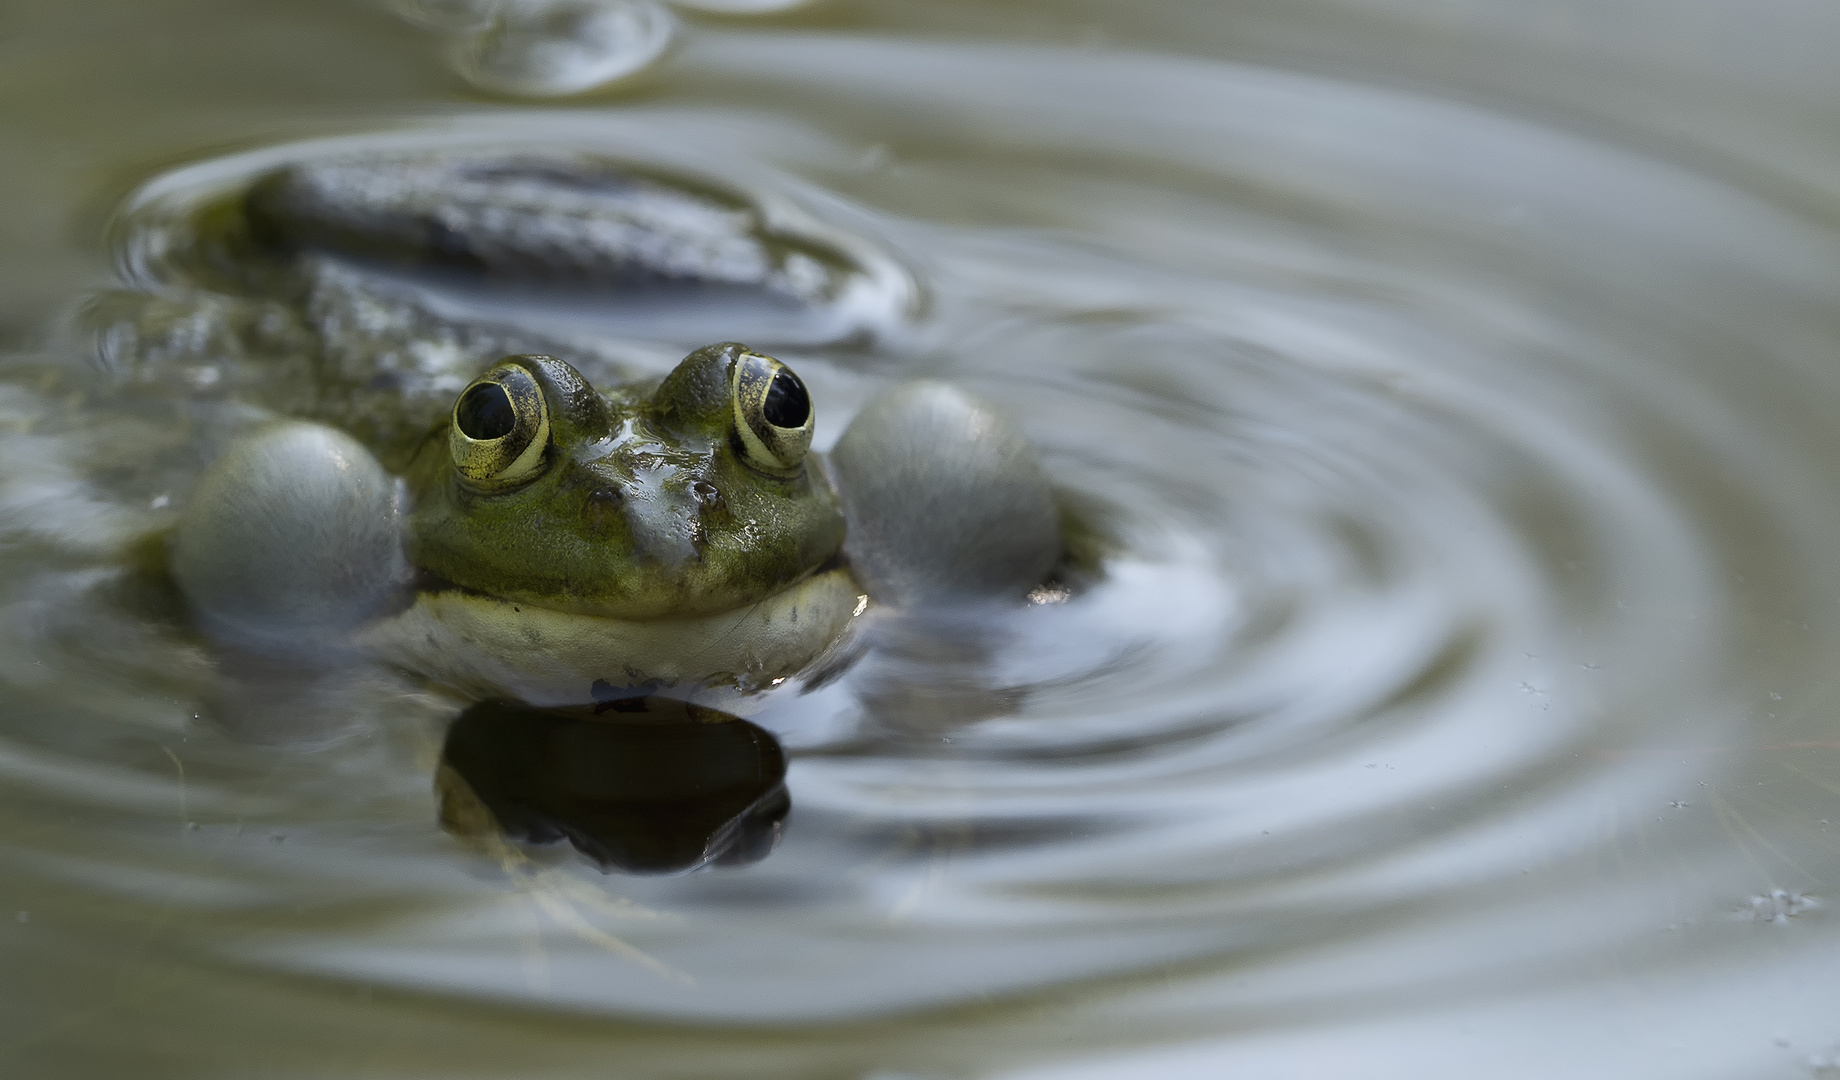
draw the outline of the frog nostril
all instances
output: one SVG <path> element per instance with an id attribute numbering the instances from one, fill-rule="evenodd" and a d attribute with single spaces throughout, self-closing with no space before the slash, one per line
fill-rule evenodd
<path id="1" fill-rule="evenodd" d="M 470 388 L 461 398 L 455 408 L 455 422 L 462 434 L 477 441 L 495 440 L 510 434 L 516 426 L 516 414 L 506 389 L 495 383 L 479 383 Z"/>
<path id="2" fill-rule="evenodd" d="M 587 494 L 582 521 L 591 534 L 610 540 L 624 534 L 627 528 L 624 511 L 626 499 L 625 492 L 617 486 L 604 486 L 591 489 Z"/>

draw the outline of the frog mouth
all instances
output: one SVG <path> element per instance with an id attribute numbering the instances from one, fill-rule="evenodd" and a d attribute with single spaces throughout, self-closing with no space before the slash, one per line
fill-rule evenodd
<path id="1" fill-rule="evenodd" d="M 408 605 L 364 627 L 358 642 L 385 660 L 476 698 L 502 697 L 542 706 L 593 704 L 595 682 L 613 686 L 651 685 L 705 704 L 730 707 L 805 670 L 849 636 L 853 624 L 869 607 L 868 598 L 846 565 L 839 560 L 762 599 L 713 614 L 642 620 L 562 611 L 455 587 L 417 592 Z"/>
<path id="2" fill-rule="evenodd" d="M 469 598 L 479 602 L 509 605 L 514 615 L 530 609 L 638 625 L 657 622 L 668 623 L 703 617 L 715 617 L 767 602 L 816 578 L 840 571 L 849 573 L 851 569 L 847 555 L 839 548 L 804 575 L 770 589 L 759 595 L 746 598 L 721 611 L 685 616 L 632 616 L 613 611 L 599 611 L 548 605 L 538 600 L 510 598 L 458 582 L 427 568 L 418 568 L 409 584 L 381 614 L 391 618 L 413 607 L 422 597 L 452 595 Z"/>

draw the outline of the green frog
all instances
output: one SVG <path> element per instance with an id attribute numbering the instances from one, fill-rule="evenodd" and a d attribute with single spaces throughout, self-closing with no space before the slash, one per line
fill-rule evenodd
<path id="1" fill-rule="evenodd" d="M 817 327 L 879 279 L 865 248 L 831 235 L 779 233 L 741 199 L 571 155 L 386 158 L 301 163 L 162 212 L 129 230 L 127 263 L 159 286 L 96 305 L 104 356 L 135 385 L 177 380 L 190 397 L 280 414 L 225 447 L 191 493 L 171 542 L 170 570 L 198 623 L 230 651 L 333 674 L 377 660 L 465 694 L 544 706 L 586 704 L 662 692 L 731 710 L 844 654 L 853 627 L 871 611 L 1021 596 L 1047 578 L 1061 553 L 1059 511 L 1038 461 L 1017 428 L 995 408 L 945 383 L 900 384 L 868 402 L 826 456 L 811 451 L 819 419 L 804 381 L 769 353 L 733 341 L 693 350 L 666 377 L 593 387 L 581 369 L 613 375 L 605 344 L 494 320 L 496 297 L 553 298 L 633 310 L 695 298 L 695 319 L 711 324 L 785 310 Z"/>
<path id="2" fill-rule="evenodd" d="M 542 355 L 507 356 L 458 394 L 450 418 L 421 442 L 398 479 L 360 444 L 335 428 L 295 421 L 263 428 L 229 448 L 198 483 L 172 543 L 172 572 L 201 623 L 227 644 L 297 657 L 367 654 L 470 695 L 561 706 L 662 691 L 733 709 L 831 655 L 874 602 L 901 607 L 1020 595 L 1046 578 L 1061 551 L 1057 506 L 1023 437 L 993 408 L 944 383 L 907 383 L 869 403 L 826 461 L 809 450 L 817 418 L 807 388 L 786 364 L 741 344 L 723 343 L 694 351 L 656 386 L 596 391 L 566 362 Z"/>

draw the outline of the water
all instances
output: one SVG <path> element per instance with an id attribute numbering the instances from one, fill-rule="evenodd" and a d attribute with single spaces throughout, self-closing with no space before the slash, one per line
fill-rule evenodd
<path id="1" fill-rule="evenodd" d="M 11 1076 L 643 1077 L 1808 1076 L 1835 1069 L 1840 740 L 1831 660 L 1840 630 L 1836 206 L 1825 10 L 1385 5 L 1119 8 L 1076 2 L 996 7 L 823 5 L 755 22 L 694 21 L 658 68 L 600 96 L 536 105 L 474 95 L 431 36 L 380 6 L 121 5 L 15 11 L 6 52 L 0 310 L 8 353 L 0 514 L 8 560 L 0 749 L 1 1058 Z M 873 389 L 910 374 L 945 375 L 1007 405 L 1042 448 L 1048 468 L 1115 536 L 1102 581 L 1067 601 L 896 634 L 845 682 L 751 718 L 784 745 L 792 807 L 779 848 L 760 862 L 674 877 L 607 876 L 564 846 L 479 852 L 438 829 L 434 778 L 451 702 L 386 682 L 338 730 L 271 746 L 203 717 L 210 658 L 171 621 L 171 596 L 129 566 L 223 435 L 171 401 L 105 393 L 73 311 L 115 276 L 116 210 L 155 178 L 234 152 L 377 134 L 438 144 L 530 139 L 706 168 L 887 252 L 918 292 L 872 339 L 780 349 L 812 386 L 824 443 Z M 729 331 L 664 322 L 594 331 L 642 371 Z"/>

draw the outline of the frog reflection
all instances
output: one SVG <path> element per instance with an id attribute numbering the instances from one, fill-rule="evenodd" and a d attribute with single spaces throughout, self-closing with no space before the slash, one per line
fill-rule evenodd
<path id="1" fill-rule="evenodd" d="M 660 874 L 751 863 L 764 858 L 775 848 L 791 805 L 784 783 L 787 762 L 774 736 L 745 720 L 671 699 L 641 696 L 573 710 L 541 710 L 489 701 L 471 707 L 449 729 L 437 778 L 442 827 L 463 838 L 551 845 L 564 839 L 606 871 Z"/>

